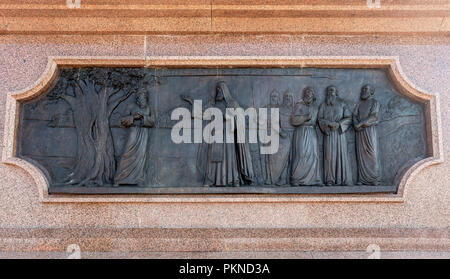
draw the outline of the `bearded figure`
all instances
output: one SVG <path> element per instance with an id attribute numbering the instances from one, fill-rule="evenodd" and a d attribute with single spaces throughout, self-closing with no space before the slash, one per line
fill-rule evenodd
<path id="1" fill-rule="evenodd" d="M 379 185 L 380 181 L 380 168 L 378 156 L 378 139 L 376 127 L 379 121 L 379 117 L 380 105 L 378 101 L 373 98 L 375 90 L 371 85 L 364 85 L 361 90 L 360 101 L 355 109 L 353 117 L 353 123 L 356 134 L 356 145 L 358 168 L 358 185 Z"/>
<path id="2" fill-rule="evenodd" d="M 353 185 L 350 165 L 347 145 L 346 132 L 352 123 L 352 114 L 344 103 L 338 100 L 338 92 L 337 88 L 333 86 L 329 86 L 326 90 L 326 101 L 320 106 L 318 114 L 318 124 L 324 136 L 324 166 L 325 182 L 327 186 L 338 185 Z"/>

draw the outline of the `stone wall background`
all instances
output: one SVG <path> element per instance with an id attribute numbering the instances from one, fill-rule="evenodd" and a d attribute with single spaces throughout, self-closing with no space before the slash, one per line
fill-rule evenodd
<path id="1" fill-rule="evenodd" d="M 0 35 L 0 138 L 3 146 L 3 136 L 6 96 L 8 92 L 21 90 L 33 84 L 44 72 L 49 56 L 78 56 L 111 57 L 131 56 L 141 58 L 152 56 L 370 56 L 398 56 L 403 71 L 408 79 L 417 87 L 440 96 L 440 101 L 444 162 L 422 170 L 408 182 L 405 203 L 352 203 L 297 203 L 293 202 L 279 203 L 111 203 L 43 203 L 39 201 L 38 190 L 31 177 L 20 168 L 0 164 L 0 229 L 16 229 L 33 228 L 38 229 L 57 228 L 81 231 L 99 228 L 175 228 L 272 229 L 277 228 L 290 229 L 318 228 L 337 229 L 352 228 L 360 230 L 381 229 L 415 229 L 422 230 L 433 229 L 447 229 L 445 234 L 447 239 L 450 216 L 450 116 L 450 36 L 404 36 L 358 35 L 350 36 L 328 35 L 130 35 Z"/>

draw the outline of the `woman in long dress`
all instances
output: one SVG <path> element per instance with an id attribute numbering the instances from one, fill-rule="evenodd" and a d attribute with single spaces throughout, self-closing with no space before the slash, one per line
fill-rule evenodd
<path id="1" fill-rule="evenodd" d="M 291 181 L 291 185 L 295 186 L 304 185 L 322 185 L 318 147 L 318 141 L 316 129 L 317 115 L 317 108 L 313 106 L 315 99 L 313 88 L 308 87 L 303 90 L 303 103 L 296 103 L 293 114 L 291 117 L 291 124 L 296 127 L 294 134 L 292 145 L 292 160 Z"/>
<path id="2" fill-rule="evenodd" d="M 136 93 L 136 103 L 131 104 L 127 109 L 127 115 L 121 119 L 121 124 L 125 127 L 129 128 L 129 134 L 120 159 L 114 180 L 114 186 L 125 185 L 133 185 L 144 186 L 146 169 L 149 154 L 148 150 L 149 138 L 149 128 L 154 127 L 154 123 L 155 121 L 148 104 L 148 99 L 147 92 L 143 90 Z"/>

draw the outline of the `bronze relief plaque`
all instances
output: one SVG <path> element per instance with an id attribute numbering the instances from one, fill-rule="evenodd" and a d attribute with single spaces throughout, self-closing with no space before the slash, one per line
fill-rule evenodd
<path id="1" fill-rule="evenodd" d="M 401 176 L 411 166 L 429 155 L 425 104 L 400 94 L 384 69 L 265 68 L 198 68 L 188 69 L 114 68 L 70 68 L 60 70 L 59 75 L 47 92 L 38 98 L 20 103 L 16 155 L 40 168 L 49 181 L 49 193 L 96 194 L 172 194 L 301 193 L 396 193 Z M 211 124 L 221 124 L 225 129 L 230 122 L 234 128 L 229 130 L 231 141 L 207 140 L 208 136 L 215 137 L 219 129 L 207 131 Z M 255 111 L 255 118 L 246 115 L 243 122 L 244 141 L 239 140 L 239 120 L 235 115 L 227 118 L 229 110 Z M 261 151 L 272 143 L 263 140 L 259 129 L 267 126 L 266 134 L 276 135 L 277 146 L 273 153 Z M 180 117 L 173 118 L 176 109 L 185 113 L 184 123 L 191 123 L 183 132 L 184 142 L 174 139 L 182 122 Z M 256 140 L 251 141 L 252 121 L 258 122 Z M 264 122 L 260 109 L 266 109 L 268 122 Z M 214 113 L 208 117 L 207 110 Z"/>

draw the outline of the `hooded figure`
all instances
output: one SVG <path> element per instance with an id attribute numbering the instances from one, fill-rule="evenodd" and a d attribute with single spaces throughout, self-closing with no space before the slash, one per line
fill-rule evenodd
<path id="1" fill-rule="evenodd" d="M 254 184 L 254 175 L 252 161 L 249 148 L 246 143 L 237 143 L 237 131 L 233 131 L 234 143 L 227 143 L 224 139 L 223 143 L 205 143 L 200 146 L 197 159 L 197 166 L 202 173 L 204 178 L 204 184 L 210 186 L 239 186 L 242 184 Z M 236 109 L 240 107 L 236 100 L 232 97 L 227 85 L 223 82 L 219 82 L 216 87 L 214 98 L 209 102 L 208 107 L 218 108 L 222 113 L 225 116 L 227 107 Z M 235 118 L 233 118 L 234 123 L 234 127 L 237 127 Z M 226 126 L 225 118 L 223 119 L 224 127 Z"/>

